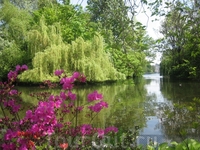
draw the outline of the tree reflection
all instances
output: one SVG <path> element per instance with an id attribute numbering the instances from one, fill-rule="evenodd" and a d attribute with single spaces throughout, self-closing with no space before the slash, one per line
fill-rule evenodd
<path id="1" fill-rule="evenodd" d="M 105 127 L 113 125 L 114 126 L 119 127 L 123 129 L 128 129 L 135 128 L 135 126 L 144 126 L 145 122 L 144 113 L 143 115 L 144 109 L 141 104 L 143 103 L 146 92 L 144 88 L 144 81 L 139 82 L 136 84 L 134 84 L 133 80 L 127 80 L 126 82 L 120 83 L 101 84 L 95 85 L 91 85 L 79 86 L 75 88 L 73 92 L 77 94 L 77 105 L 83 105 L 87 108 L 87 95 L 95 90 L 96 90 L 100 93 L 102 93 L 105 101 L 108 102 L 109 106 L 108 108 L 99 113 L 95 119 L 94 118 L 93 122 L 96 126 L 104 128 Z M 28 103 L 32 105 L 36 105 L 39 101 L 35 98 L 30 96 L 31 93 L 43 92 L 47 91 L 56 95 L 59 94 L 60 90 L 59 88 L 53 89 L 42 89 L 35 87 L 18 87 L 18 88 L 22 93 L 22 98 L 24 102 L 24 103 Z M 87 118 L 86 117 L 87 111 L 84 111 L 80 117 L 79 121 L 77 122 L 80 123 L 87 122 Z"/>
<path id="2" fill-rule="evenodd" d="M 162 92 L 163 94 L 171 103 L 162 103 L 158 105 L 160 112 L 162 112 L 160 118 L 162 118 L 162 122 L 163 130 L 164 134 L 170 139 L 178 142 L 182 141 L 187 138 L 191 138 L 195 139 L 200 140 L 200 99 L 198 98 L 193 98 L 195 97 L 199 97 L 199 83 L 195 83 L 183 82 L 184 83 L 176 82 L 170 82 L 168 81 L 161 85 Z"/>
<path id="3" fill-rule="evenodd" d="M 119 90 L 117 94 L 115 95 L 115 99 L 112 105 L 111 106 L 110 115 L 107 119 L 106 124 L 108 125 L 112 124 L 115 126 L 120 127 L 123 131 L 132 130 L 133 133 L 135 131 L 135 127 L 139 127 L 141 128 L 145 126 L 146 119 L 145 118 L 144 113 L 144 109 L 143 105 L 145 98 L 146 93 L 146 89 L 144 87 L 145 82 L 141 78 L 140 82 L 138 82 L 134 85 L 135 84 L 129 84 L 134 81 L 129 80 L 129 83 L 126 84 L 120 85 L 123 90 Z"/>

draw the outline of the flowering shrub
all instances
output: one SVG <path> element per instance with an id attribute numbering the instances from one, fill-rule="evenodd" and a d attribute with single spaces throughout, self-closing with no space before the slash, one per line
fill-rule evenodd
<path id="1" fill-rule="evenodd" d="M 68 77 L 64 74 L 64 70 L 56 70 L 54 74 L 60 78 L 60 84 L 62 85 L 62 89 L 59 95 L 54 95 L 50 94 L 44 95 L 43 93 L 42 97 L 37 96 L 40 100 L 37 106 L 31 109 L 27 110 L 24 117 L 20 118 L 18 114 L 22 109 L 20 104 L 21 102 L 20 97 L 19 99 L 20 92 L 14 89 L 14 83 L 17 79 L 17 75 L 29 68 L 25 65 L 17 65 L 15 71 L 10 71 L 8 74 L 8 82 L 0 82 L 0 104 L 3 115 L 0 119 L 0 134 L 1 138 L 0 143 L 0 149 L 11 150 L 17 149 L 21 150 L 32 149 L 64 149 L 64 150 L 68 148 L 73 149 L 81 149 L 93 146 L 96 141 L 93 141 L 92 137 L 96 137 L 98 141 L 102 140 L 105 135 L 111 133 L 115 133 L 119 130 L 115 127 L 107 127 L 106 129 L 96 128 L 91 124 L 87 124 L 77 125 L 77 117 L 80 112 L 84 109 L 84 106 L 76 106 L 75 101 L 77 98 L 75 93 L 71 93 L 75 82 L 86 82 L 86 77 L 82 74 L 78 72 L 74 72 L 72 76 Z M 107 102 L 103 101 L 103 95 L 95 91 L 92 93 L 88 94 L 88 103 L 94 103 L 85 108 L 91 112 L 87 115 L 92 119 L 104 108 L 107 108 L 108 106 Z M 50 87 L 54 87 L 49 81 L 45 81 L 44 84 Z M 68 114 L 72 114 L 74 117 L 70 120 L 66 120 Z"/>

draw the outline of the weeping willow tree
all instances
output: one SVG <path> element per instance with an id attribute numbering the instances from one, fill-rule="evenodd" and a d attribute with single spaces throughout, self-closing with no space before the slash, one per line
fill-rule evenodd
<path id="1" fill-rule="evenodd" d="M 45 23 L 44 18 L 41 18 L 38 26 L 37 26 L 33 29 L 29 31 L 27 35 L 28 51 L 28 56 L 32 59 L 35 55 L 37 52 L 41 52 L 45 50 L 48 46 L 50 46 L 54 44 L 58 45 L 62 43 L 63 42 L 61 37 L 60 24 L 58 23 L 53 24 L 55 25 L 47 26 Z"/>
<path id="2" fill-rule="evenodd" d="M 78 39 L 74 42 L 72 42 L 69 55 L 68 64 L 70 64 L 70 69 L 73 70 L 79 71 L 84 73 L 89 81 L 97 81 L 114 80 L 123 79 L 125 78 L 124 74 L 117 72 L 110 60 L 109 56 L 108 55 L 104 50 L 103 40 L 102 36 L 98 35 L 95 35 L 92 41 L 85 41 L 81 38 Z"/>
<path id="3" fill-rule="evenodd" d="M 54 76 L 54 71 L 58 69 L 64 69 L 69 76 L 75 71 L 83 73 L 86 75 L 88 81 L 99 81 L 112 80 L 125 79 L 125 75 L 116 71 L 116 70 L 110 61 L 109 57 L 104 50 L 103 39 L 100 35 L 95 35 L 91 41 L 84 41 L 81 37 L 69 44 L 65 44 L 62 40 L 61 35 L 57 32 L 55 27 L 54 29 L 52 25 L 51 33 L 48 38 L 53 40 L 55 42 L 50 42 L 49 46 L 46 47 L 44 51 L 40 51 L 36 52 L 32 62 L 33 69 L 27 71 L 22 74 L 20 78 L 22 82 L 41 82 L 45 80 L 50 80 L 55 82 L 58 81 L 58 78 Z"/>

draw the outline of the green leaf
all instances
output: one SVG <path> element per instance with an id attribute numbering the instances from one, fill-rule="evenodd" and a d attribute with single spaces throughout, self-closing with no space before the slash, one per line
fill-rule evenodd
<path id="1" fill-rule="evenodd" d="M 169 143 L 162 143 L 158 145 L 160 146 L 159 147 L 158 150 L 164 150 L 169 147 L 168 144 Z"/>

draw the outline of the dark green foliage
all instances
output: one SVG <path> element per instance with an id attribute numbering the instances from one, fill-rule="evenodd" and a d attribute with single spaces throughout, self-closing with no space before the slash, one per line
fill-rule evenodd
<path id="1" fill-rule="evenodd" d="M 150 49 L 153 43 L 154 43 L 152 39 L 146 35 L 145 27 L 141 23 L 136 21 L 134 14 L 135 12 L 134 10 L 136 6 L 130 2 L 132 4 L 127 5 L 126 1 L 121 0 L 111 1 L 101 0 L 103 1 L 88 0 L 88 5 L 87 9 L 91 15 L 91 20 L 99 24 L 99 31 L 103 36 L 107 45 L 108 49 L 107 50 L 111 55 L 112 60 L 117 70 L 123 73 L 128 77 L 133 76 L 140 76 L 143 72 L 145 63 L 146 63 L 145 59 L 145 55 L 151 57 L 150 53 Z"/>
<path id="2" fill-rule="evenodd" d="M 8 72 L 8 71 L 12 70 L 16 65 L 17 64 L 23 64 L 23 60 L 24 54 L 15 44 L 13 44 L 9 47 L 4 49 L 5 50 L 0 51 L 0 79 L 1 81 L 4 77 L 6 80 L 6 76 Z"/>
<path id="3" fill-rule="evenodd" d="M 199 63 L 200 65 L 200 48 L 199 44 L 200 42 L 200 38 L 198 33 L 200 32 L 199 24 L 200 14 L 199 16 L 199 11 L 196 11 L 197 7 L 191 7 L 191 3 L 184 3 L 178 2 L 171 6 L 171 8 L 170 15 L 166 16 L 165 20 L 162 25 L 162 29 L 161 31 L 165 37 L 163 41 L 163 56 L 161 64 L 161 71 L 164 75 L 168 75 L 173 78 L 190 79 L 199 79 L 200 75 L 200 68 Z"/>
<path id="4" fill-rule="evenodd" d="M 31 21 L 32 21 L 31 15 L 25 10 L 21 10 L 20 8 L 16 7 L 10 3 L 6 1 L 5 1 L 3 6 L 1 7 L 0 12 L 1 23 L 0 28 L 0 33 L 1 31 L 0 38 L 1 43 L 0 48 L 0 61 L 1 61 L 0 65 L 1 71 L 0 75 L 0 79 L 5 78 L 7 73 L 8 72 L 12 69 L 18 64 L 28 64 L 28 61 L 26 53 L 27 49 L 26 40 L 27 31 L 29 30 Z"/>
<path id="5" fill-rule="evenodd" d="M 77 6 L 69 5 L 63 5 L 59 4 L 61 5 L 53 5 L 49 7 L 45 7 L 34 12 L 34 19 L 37 24 L 39 23 L 42 18 L 46 24 L 47 25 L 53 25 L 56 23 L 60 23 L 61 29 L 62 37 L 65 42 L 70 43 L 79 37 L 83 37 L 83 38 L 88 40 L 92 38 L 94 36 L 96 29 L 94 28 L 96 28 L 94 23 L 90 22 L 90 15 L 82 10 L 81 7 Z"/>
<path id="6" fill-rule="evenodd" d="M 5 0 L 1 5 L 0 13 L 1 25 L 1 30 L 0 40 L 2 44 L 0 45 L 1 57 L 5 56 L 6 53 L 13 55 L 11 63 L 8 63 L 6 67 L 3 61 L 0 66 L 6 72 L 18 64 L 28 64 L 29 68 L 35 68 L 34 65 L 40 62 L 44 62 L 40 59 L 44 59 L 52 66 L 49 66 L 50 70 L 44 69 L 44 73 L 52 74 L 52 71 L 58 66 L 53 57 L 49 56 L 45 58 L 43 56 L 61 51 L 65 44 L 72 44 L 78 39 L 82 39 L 87 43 L 94 43 L 94 38 L 98 33 L 103 38 L 101 43 L 88 48 L 91 52 L 90 53 L 96 52 L 95 49 L 101 49 L 103 54 L 101 57 L 107 58 L 104 65 L 102 60 L 96 61 L 92 64 L 87 61 L 81 62 L 80 60 L 86 55 L 78 56 L 80 57 L 79 61 L 87 66 L 82 68 L 83 72 L 87 72 L 93 70 L 104 70 L 103 66 L 109 64 L 107 69 L 108 75 L 97 72 L 90 79 L 98 80 L 121 79 L 125 76 L 139 76 L 143 73 L 143 69 L 145 65 L 145 55 L 149 55 L 149 49 L 153 40 L 146 36 L 145 27 L 139 22 L 135 21 L 134 14 L 133 7 L 127 7 L 123 0 L 111 1 L 102 1 L 99 3 L 92 1 L 85 12 L 80 5 L 71 5 L 69 0 L 64 0 L 59 2 L 55 0 L 21 0 Z M 72 57 L 65 56 L 62 60 L 67 60 L 63 62 L 71 63 L 70 61 L 77 57 L 73 55 L 69 55 Z M 73 69 L 77 69 L 76 66 L 69 68 L 71 73 Z M 16 50 L 13 50 L 13 45 L 17 48 Z M 3 72 L 0 76 L 1 77 L 5 76 Z M 78 47 L 78 51 L 81 51 L 81 47 Z M 35 74 L 39 71 L 41 74 L 41 70 L 37 70 Z M 98 12 L 95 17 L 96 10 Z M 100 75 L 97 78 L 96 74 Z M 101 6 L 99 8 L 95 6 Z M 117 52 L 114 52 L 115 48 Z M 36 78 L 32 80 L 36 81 Z M 94 64 L 98 62 L 99 64 Z"/>
<path id="7" fill-rule="evenodd" d="M 115 67 L 119 72 L 123 73 L 128 77 L 139 76 L 143 74 L 144 67 L 146 62 L 144 61 L 145 57 L 145 54 L 141 52 L 135 52 L 133 51 L 127 54 L 126 54 L 119 50 L 115 49 L 109 49 L 109 51 L 111 55 L 112 60 Z"/>

